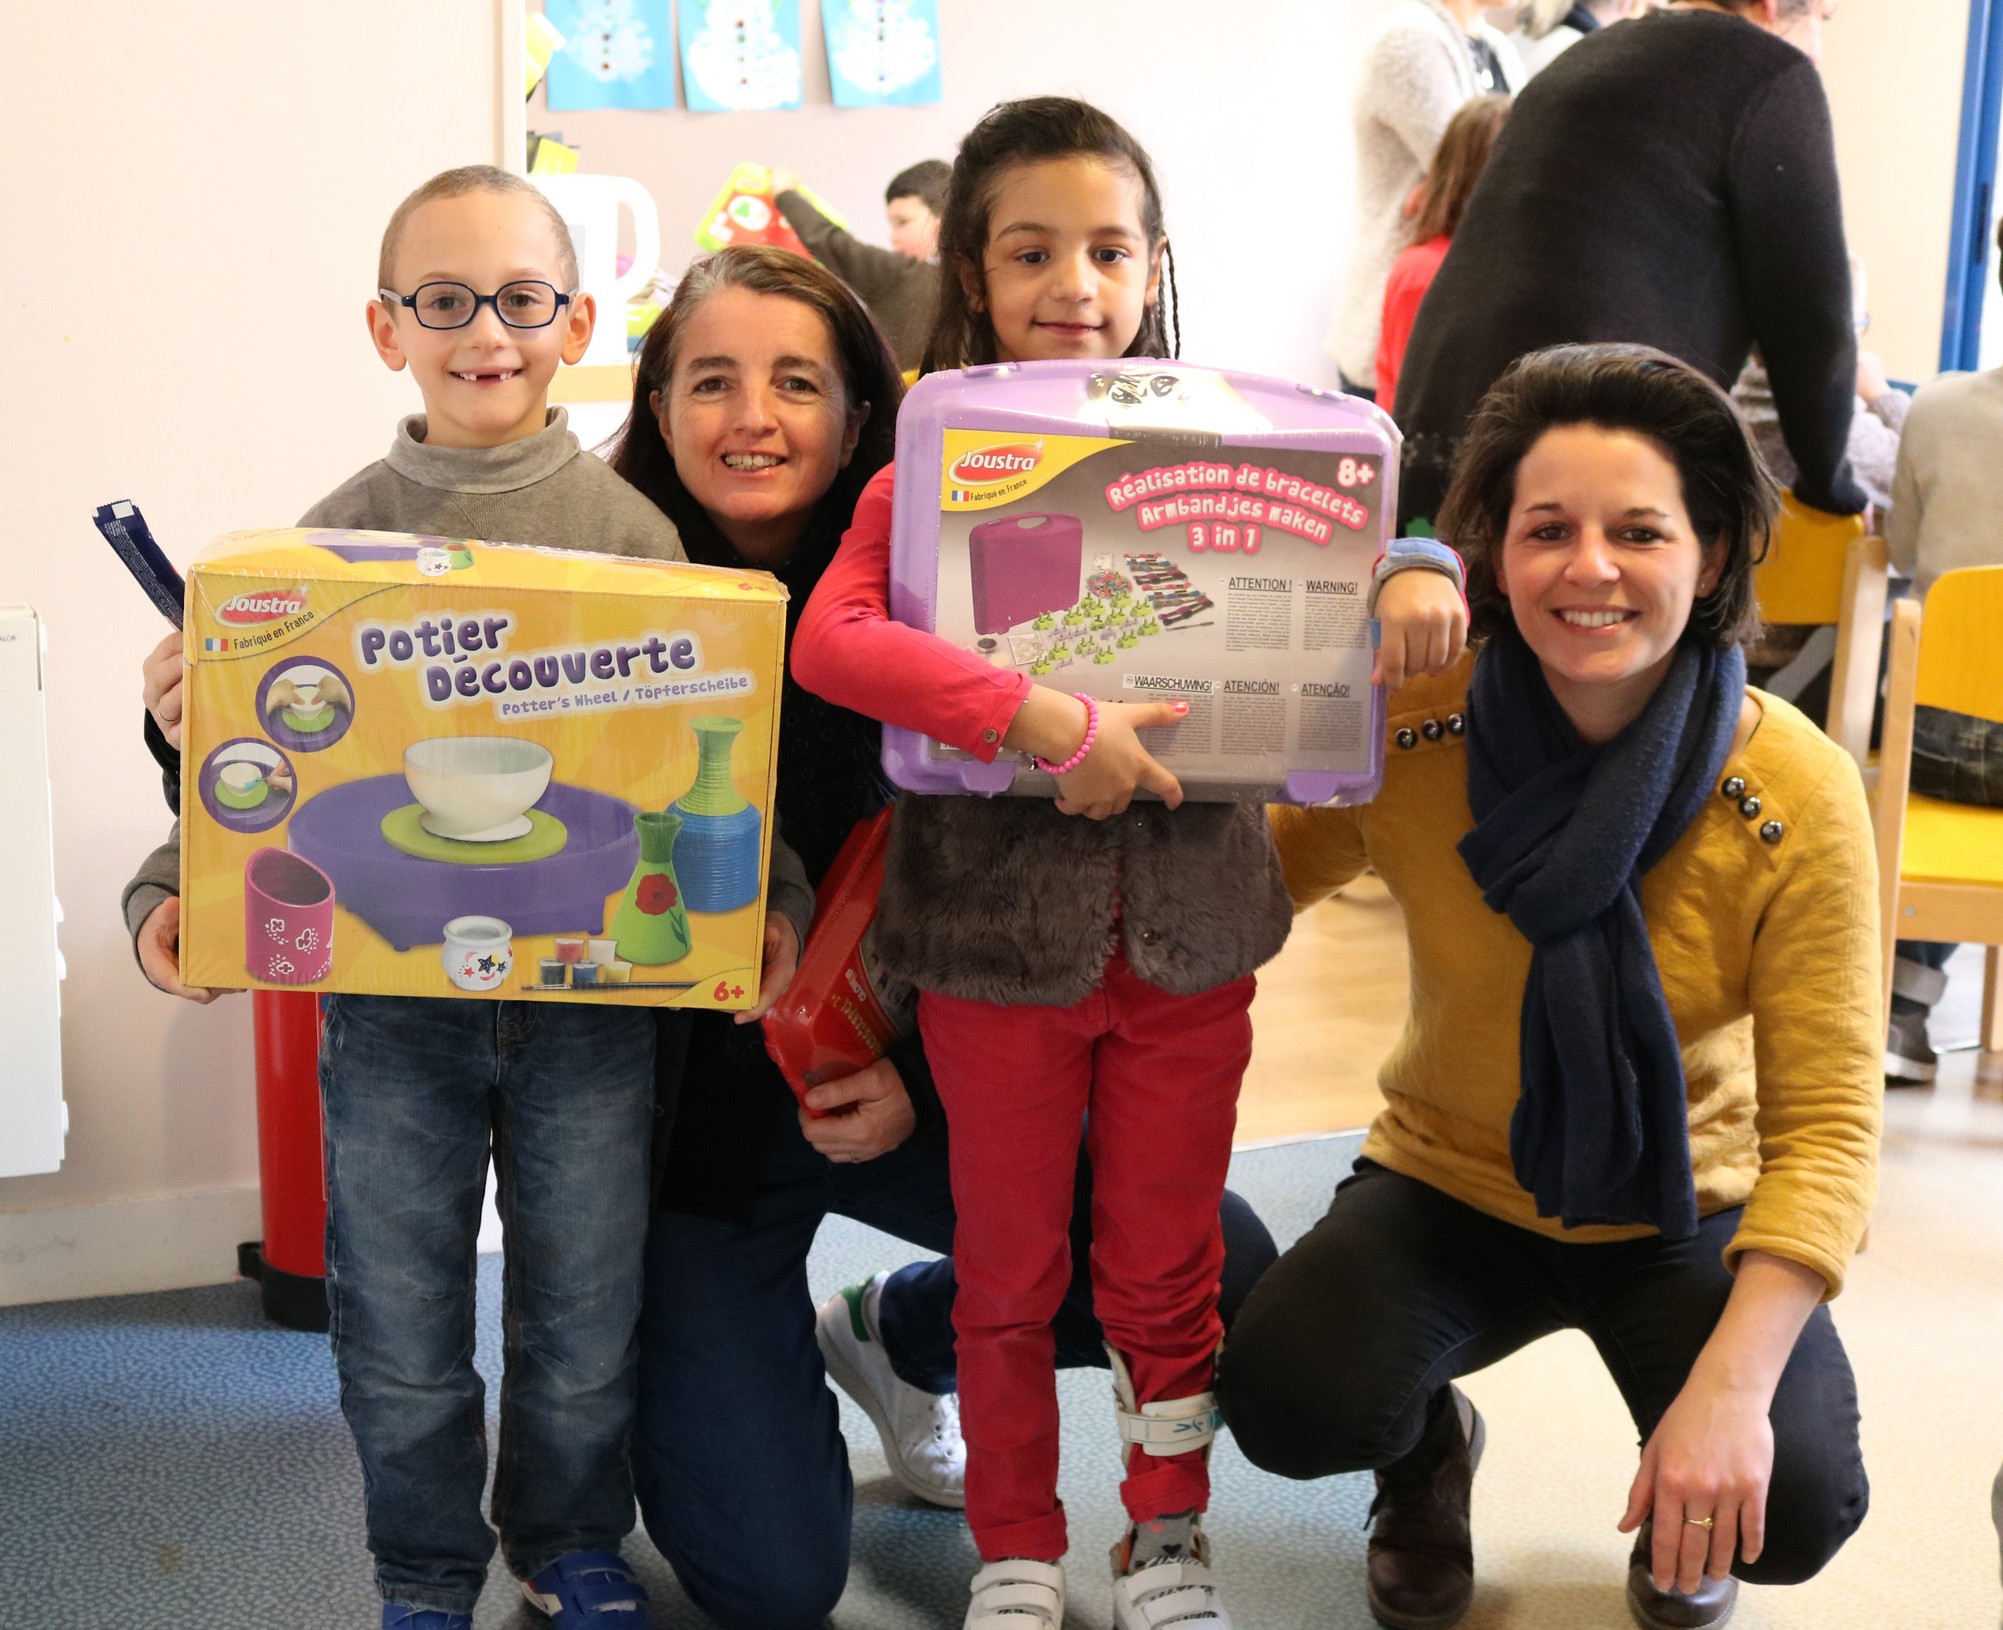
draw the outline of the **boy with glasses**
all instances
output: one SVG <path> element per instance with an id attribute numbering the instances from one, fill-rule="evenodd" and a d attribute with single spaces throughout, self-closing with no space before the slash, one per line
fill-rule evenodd
<path id="1" fill-rule="evenodd" d="M 327 1291 L 342 1404 L 363 1463 L 368 1544 L 375 1559 L 384 1630 L 468 1630 L 496 1540 L 479 1507 L 486 1469 L 483 1383 L 472 1364 L 476 1241 L 491 1147 L 505 1232 L 504 1375 L 492 1516 L 506 1560 L 533 1605 L 563 1626 L 644 1630 L 646 1592 L 616 1553 L 635 1516 L 626 1447 L 632 1418 L 654 1107 L 655 1013 L 643 1008 L 338 995 L 327 998 L 321 1062 L 328 1187 Z M 547 396 L 557 365 L 583 356 L 595 318 L 563 220 L 528 181 L 485 166 L 436 175 L 397 207 L 384 236 L 368 329 L 385 365 L 412 373 L 426 410 L 401 422 L 390 451 L 309 510 L 300 525 L 463 536 L 669 560 L 685 558 L 674 525 L 600 460 L 585 453 Z M 126 910 L 148 978 L 171 993 L 207 1000 L 178 981 L 178 831 L 126 888 Z M 767 981 L 780 989 L 798 934 L 768 918 Z M 151 706 L 155 725 L 178 747 L 181 701 L 177 679 Z M 805 922 L 812 895 L 774 875 L 774 906 Z M 163 647 L 148 667 L 178 666 L 179 650 Z"/>

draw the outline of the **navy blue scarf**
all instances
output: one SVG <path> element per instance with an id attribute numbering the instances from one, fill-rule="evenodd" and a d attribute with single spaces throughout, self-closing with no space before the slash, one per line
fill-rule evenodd
<path id="1" fill-rule="evenodd" d="M 1639 896 L 1640 878 L 1678 842 L 1709 796 L 1732 748 L 1745 694 L 1741 652 L 1684 644 L 1641 716 L 1601 748 L 1584 747 L 1545 681 L 1539 662 L 1513 629 L 1487 644 L 1475 664 L 1467 706 L 1468 796 L 1477 823 L 1457 847 L 1490 908 L 1507 916 L 1534 948 L 1520 1013 L 1520 1094 L 1509 1133 L 1514 1172 L 1542 1215 L 1564 1224 L 1649 1224 L 1671 1240 L 1694 1236 L 1697 1220 L 1680 1045 L 1663 991 Z"/>

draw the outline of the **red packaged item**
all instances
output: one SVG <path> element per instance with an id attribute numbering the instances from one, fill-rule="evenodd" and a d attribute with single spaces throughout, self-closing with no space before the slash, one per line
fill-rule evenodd
<path id="1" fill-rule="evenodd" d="M 815 921 L 792 982 L 762 1021 L 767 1051 L 801 1101 L 810 1088 L 860 1071 L 916 1031 L 916 996 L 913 988 L 886 977 L 877 964 L 871 943 L 892 814 L 890 807 L 855 826 L 817 891 Z"/>

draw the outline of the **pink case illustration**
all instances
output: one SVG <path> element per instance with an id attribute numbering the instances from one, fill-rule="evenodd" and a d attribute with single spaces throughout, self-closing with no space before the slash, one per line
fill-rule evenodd
<path id="1" fill-rule="evenodd" d="M 1030 512 L 976 525 L 968 535 L 975 625 L 981 635 L 999 634 L 1016 625 L 1071 606 L 1079 596 L 1083 558 L 1083 526 L 1077 516 Z"/>
<path id="2" fill-rule="evenodd" d="M 906 395 L 897 424 L 890 614 L 1054 688 L 1133 702 L 1175 695 L 1181 679 L 1210 689 L 1208 755 L 1166 756 L 1189 797 L 1320 804 L 1365 802 L 1381 781 L 1385 697 L 1368 683 L 1367 584 L 1394 521 L 1400 433 L 1376 406 L 1333 390 L 1172 361 L 1132 359 L 990 364 L 923 377 Z M 984 763 L 903 727 L 885 725 L 882 762 L 893 783 L 923 793 L 1051 795 L 1055 784 L 1012 754 Z M 1262 572 L 1289 574 L 1261 633 L 1258 594 L 1238 584 Z M 1308 596 L 1341 589 L 1341 607 Z M 1307 729 L 1305 694 L 1323 714 Z M 1266 642 L 1263 663 L 1237 656 Z"/>

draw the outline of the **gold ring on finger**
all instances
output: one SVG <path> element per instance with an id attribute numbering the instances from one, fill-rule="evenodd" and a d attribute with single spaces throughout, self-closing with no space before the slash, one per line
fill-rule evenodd
<path id="1" fill-rule="evenodd" d="M 1714 1516 L 1706 1516 L 1701 1518 L 1687 1517 L 1683 1521 L 1688 1525 L 1696 1526 L 1708 1530 L 1713 1528 L 1715 1521 Z"/>

